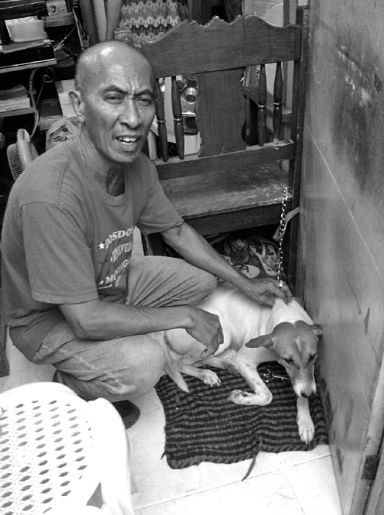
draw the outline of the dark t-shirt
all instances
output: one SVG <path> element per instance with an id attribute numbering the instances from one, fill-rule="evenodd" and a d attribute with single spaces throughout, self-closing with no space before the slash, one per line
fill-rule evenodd
<path id="1" fill-rule="evenodd" d="M 32 162 L 15 183 L 10 194 L 3 225 L 2 244 L 2 282 L 3 310 L 6 324 L 13 328 L 21 328 L 12 332 L 15 345 L 28 357 L 32 357 L 51 328 L 63 318 L 57 306 L 61 304 L 86 302 L 100 298 L 108 301 L 123 302 L 126 294 L 126 281 L 132 248 L 134 226 L 138 226 L 146 234 L 165 230 L 180 224 L 182 220 L 166 197 L 159 183 L 154 165 L 142 153 L 134 164 L 126 166 L 124 195 L 110 196 L 96 179 L 94 170 L 89 168 L 78 149 L 77 139 L 72 139 L 53 148 Z"/>

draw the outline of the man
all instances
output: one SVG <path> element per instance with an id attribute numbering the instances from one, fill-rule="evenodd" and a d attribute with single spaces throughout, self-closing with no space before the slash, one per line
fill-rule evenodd
<path id="1" fill-rule="evenodd" d="M 114 402 L 125 401 L 134 394 L 145 392 L 155 385 L 163 371 L 165 355 L 156 338 L 156 331 L 182 327 L 206 346 L 206 354 L 214 353 L 223 338 L 218 317 L 198 309 L 196 305 L 216 287 L 215 275 L 231 283 L 262 303 L 271 304 L 275 296 L 290 298 L 288 287 L 279 288 L 275 280 L 250 280 L 240 275 L 199 235 L 181 219 L 165 196 L 159 184 L 154 166 L 141 152 L 155 114 L 153 74 L 150 65 L 140 53 L 121 42 L 113 41 L 92 46 L 80 56 L 71 99 L 80 123 L 80 134 L 40 155 L 17 180 L 10 194 L 4 220 L 2 240 L 2 273 L 3 309 L 13 342 L 34 363 L 49 363 L 57 367 L 56 380 L 69 386 L 86 400 L 104 397 Z M 132 258 L 132 233 L 136 225 L 145 233 L 161 232 L 165 242 L 177 251 L 185 260 L 161 257 Z"/>

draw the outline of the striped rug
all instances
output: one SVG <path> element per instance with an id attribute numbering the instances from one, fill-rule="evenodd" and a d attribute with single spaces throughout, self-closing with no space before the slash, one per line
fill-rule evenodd
<path id="1" fill-rule="evenodd" d="M 296 421 L 296 397 L 289 381 L 275 378 L 269 381 L 268 385 L 273 395 L 273 402 L 267 406 L 242 406 L 231 403 L 227 398 L 231 390 L 238 389 L 249 391 L 248 387 L 240 376 L 235 376 L 226 371 L 214 369 L 222 381 L 221 387 L 211 388 L 195 378 L 184 376 L 190 389 L 189 395 L 180 390 L 168 376 L 163 376 L 157 385 L 156 390 L 164 409 L 166 421 L 165 430 L 166 439 L 164 452 L 169 466 L 174 469 L 184 468 L 205 461 L 217 463 L 233 463 L 246 459 L 255 458 L 259 451 L 273 452 L 310 450 L 320 443 L 327 443 L 327 434 L 324 415 L 320 399 L 318 395 L 310 399 L 310 408 L 315 427 L 315 438 L 309 445 L 303 443 L 299 438 Z M 258 369 L 263 378 L 270 371 L 275 374 L 286 375 L 284 370 L 278 363 L 272 362 L 260 365 Z"/>

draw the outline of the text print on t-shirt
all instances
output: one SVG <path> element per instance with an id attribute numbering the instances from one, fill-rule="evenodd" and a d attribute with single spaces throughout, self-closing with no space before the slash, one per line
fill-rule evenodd
<path id="1" fill-rule="evenodd" d="M 131 255 L 133 243 L 132 244 L 133 227 L 128 227 L 130 228 L 115 231 L 109 234 L 106 239 L 98 244 L 99 251 L 105 253 L 104 259 L 101 265 L 100 271 L 98 275 L 98 289 L 118 288 L 121 281 L 126 272 Z"/>

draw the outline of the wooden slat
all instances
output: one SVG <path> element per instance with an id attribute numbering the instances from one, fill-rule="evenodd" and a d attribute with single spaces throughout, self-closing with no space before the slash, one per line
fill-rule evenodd
<path id="1" fill-rule="evenodd" d="M 288 174 L 275 163 L 261 165 L 255 169 L 244 171 L 234 170 L 224 173 L 216 172 L 164 180 L 162 182 L 165 193 L 175 206 L 180 215 L 188 219 L 192 219 L 213 214 L 234 212 L 254 207 L 267 206 L 276 203 L 280 203 L 284 188 L 288 185 Z"/>
<path id="2" fill-rule="evenodd" d="M 176 76 L 173 76 L 171 80 L 171 96 L 172 108 L 174 124 L 174 132 L 175 136 L 177 153 L 180 159 L 184 159 L 184 134 L 182 112 L 180 97 L 177 85 Z"/>
<path id="3" fill-rule="evenodd" d="M 257 146 L 249 147 L 245 150 L 224 155 L 212 156 L 204 158 L 199 158 L 195 155 L 186 156 L 184 161 L 180 162 L 178 158 L 170 158 L 168 162 L 164 164 L 160 159 L 155 162 L 161 180 L 173 178 L 176 176 L 184 176 L 182 177 L 197 175 L 204 173 L 210 173 L 225 174 L 229 171 L 234 170 L 253 170 L 260 162 L 269 163 L 293 158 L 294 152 L 294 147 L 292 142 L 280 142 L 279 144 L 267 143 L 261 148 Z"/>
<path id="4" fill-rule="evenodd" d="M 222 233 L 224 227 L 226 232 L 247 229 L 269 225 L 278 224 L 281 213 L 281 203 L 277 203 L 266 206 L 256 206 L 234 212 L 223 213 L 207 216 L 203 216 L 193 219 L 186 219 L 190 225 L 196 229 L 201 235 L 208 235 Z M 287 208 L 290 209 L 290 201 Z"/>
<path id="5" fill-rule="evenodd" d="M 273 105 L 273 135 L 275 139 L 281 139 L 282 135 L 282 103 L 283 87 L 282 68 L 280 62 L 276 64 L 275 80 L 274 82 Z"/>
<path id="6" fill-rule="evenodd" d="M 202 74 L 197 76 L 199 91 L 199 96 L 196 122 L 202 141 L 200 153 L 201 157 L 226 153 L 246 149 L 246 144 L 241 135 L 245 120 L 245 106 L 241 86 L 242 69 Z"/>
<path id="7" fill-rule="evenodd" d="M 233 23 L 228 23 L 218 18 L 214 18 L 211 22 L 204 26 L 186 21 L 178 25 L 166 33 L 158 42 L 144 44 L 140 50 L 151 61 L 156 77 L 173 76 L 182 73 L 186 74 L 231 69 L 256 64 L 293 60 L 297 59 L 300 54 L 300 28 L 297 24 L 284 27 L 275 27 L 254 16 L 244 17 L 238 17 Z"/>
<path id="8" fill-rule="evenodd" d="M 300 60 L 296 61 L 294 65 L 293 92 L 292 103 L 291 137 L 294 142 L 296 147 L 295 154 L 295 159 L 290 159 L 289 176 L 289 180 L 291 185 L 292 201 L 292 208 L 294 209 L 299 206 L 301 190 L 301 172 L 303 145 L 304 117 L 305 109 L 309 46 L 308 45 L 308 39 L 310 23 L 310 15 L 309 6 L 303 6 L 297 10 L 297 20 L 302 28 L 302 37 L 300 41 L 301 46 L 300 53 Z M 288 273 L 290 277 L 296 275 L 297 263 L 297 255 L 296 251 L 297 247 L 299 230 L 299 217 L 295 217 L 290 224 L 289 241 L 290 241 L 289 250 L 290 260 Z"/>
<path id="9" fill-rule="evenodd" d="M 261 148 L 266 142 L 266 112 L 267 90 L 265 65 L 261 65 L 259 75 L 258 95 L 257 112 L 257 125 L 258 143 Z"/>
<path id="10" fill-rule="evenodd" d="M 155 89 L 155 97 L 156 113 L 158 129 L 159 140 L 160 152 L 162 157 L 165 162 L 168 160 L 168 142 L 166 125 L 165 118 L 164 102 L 162 93 L 161 92 L 158 79 L 156 80 Z"/>

